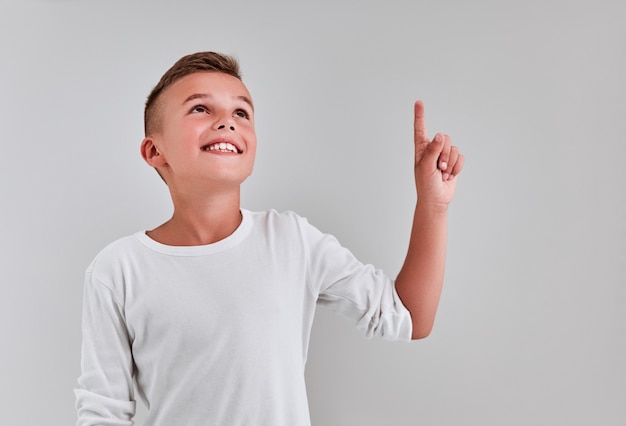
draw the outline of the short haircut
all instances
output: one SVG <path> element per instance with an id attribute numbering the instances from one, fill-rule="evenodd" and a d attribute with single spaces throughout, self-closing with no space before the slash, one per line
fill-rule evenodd
<path id="1" fill-rule="evenodd" d="M 144 112 L 144 130 L 146 136 L 158 130 L 161 124 L 161 118 L 158 111 L 158 99 L 164 90 L 185 76 L 199 72 L 218 72 L 227 74 L 241 80 L 239 65 L 237 59 L 231 56 L 214 52 L 199 52 L 187 55 L 181 58 L 162 76 L 160 80 L 150 93 L 146 101 Z"/>

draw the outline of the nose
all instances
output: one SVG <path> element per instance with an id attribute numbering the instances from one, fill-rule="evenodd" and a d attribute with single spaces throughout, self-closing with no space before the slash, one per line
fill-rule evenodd
<path id="1" fill-rule="evenodd" d="M 218 130 L 222 130 L 222 129 L 226 128 L 226 125 L 224 124 L 222 124 L 218 126 Z M 236 130 L 235 129 L 235 127 L 231 124 L 230 126 L 229 124 L 229 129 L 232 131 Z"/>

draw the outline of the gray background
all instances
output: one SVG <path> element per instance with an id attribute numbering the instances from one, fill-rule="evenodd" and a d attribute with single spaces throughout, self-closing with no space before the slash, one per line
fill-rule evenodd
<path id="1" fill-rule="evenodd" d="M 171 208 L 166 188 L 139 156 L 144 98 L 160 76 L 179 56 L 199 50 L 216 50 L 237 55 L 257 106 L 258 156 L 253 177 L 244 184 L 243 205 L 250 209 L 294 209 L 353 250 L 358 257 L 396 276 L 404 256 L 415 198 L 412 177 L 412 101 L 425 100 L 429 130 L 449 133 L 468 158 L 450 214 L 449 255 L 445 287 L 433 335 L 424 341 L 404 344 L 367 340 L 336 315 L 321 309 L 316 320 L 307 373 L 314 425 L 626 425 L 626 153 L 624 137 L 626 133 L 626 3 L 622 1 L 313 1 L 44 1 L 0 2 L 0 234 L 2 294 L 0 301 L 0 411 L 5 425 L 66 425 L 75 422 L 73 389 L 79 371 L 82 282 L 85 267 L 106 243 L 137 230 L 154 227 L 169 217 Z"/>

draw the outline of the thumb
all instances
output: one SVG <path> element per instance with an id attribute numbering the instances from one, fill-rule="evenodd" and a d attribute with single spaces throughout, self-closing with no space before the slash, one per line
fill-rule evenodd
<path id="1" fill-rule="evenodd" d="M 434 169 L 438 168 L 437 167 L 437 163 L 438 159 L 444 148 L 445 144 L 445 138 L 442 134 L 438 133 L 434 138 L 427 146 L 422 155 L 418 160 L 425 164 L 432 164 Z"/>

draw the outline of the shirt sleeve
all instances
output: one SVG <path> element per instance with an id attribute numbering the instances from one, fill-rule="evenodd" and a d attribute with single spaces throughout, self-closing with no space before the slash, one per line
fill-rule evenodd
<path id="1" fill-rule="evenodd" d="M 309 243 L 309 279 L 312 290 L 318 294 L 318 304 L 326 306 L 349 319 L 368 337 L 380 337 L 385 339 L 409 341 L 411 339 L 412 327 L 410 314 L 401 301 L 396 291 L 394 282 L 380 270 L 371 265 L 360 263 L 349 250 L 342 246 L 334 236 L 323 233 L 305 221 L 304 233 Z"/>
<path id="2" fill-rule="evenodd" d="M 120 426 L 132 426 L 135 409 L 133 377 L 134 365 L 132 357 L 131 343 L 127 330 L 122 306 L 108 287 L 94 278 L 92 273 L 88 270 L 85 278 L 82 331 L 83 335 L 82 347 L 81 374 L 78 380 L 78 386 L 75 390 L 78 420 L 76 426 L 89 426 L 94 425 L 107 426 L 111 425 Z"/>

